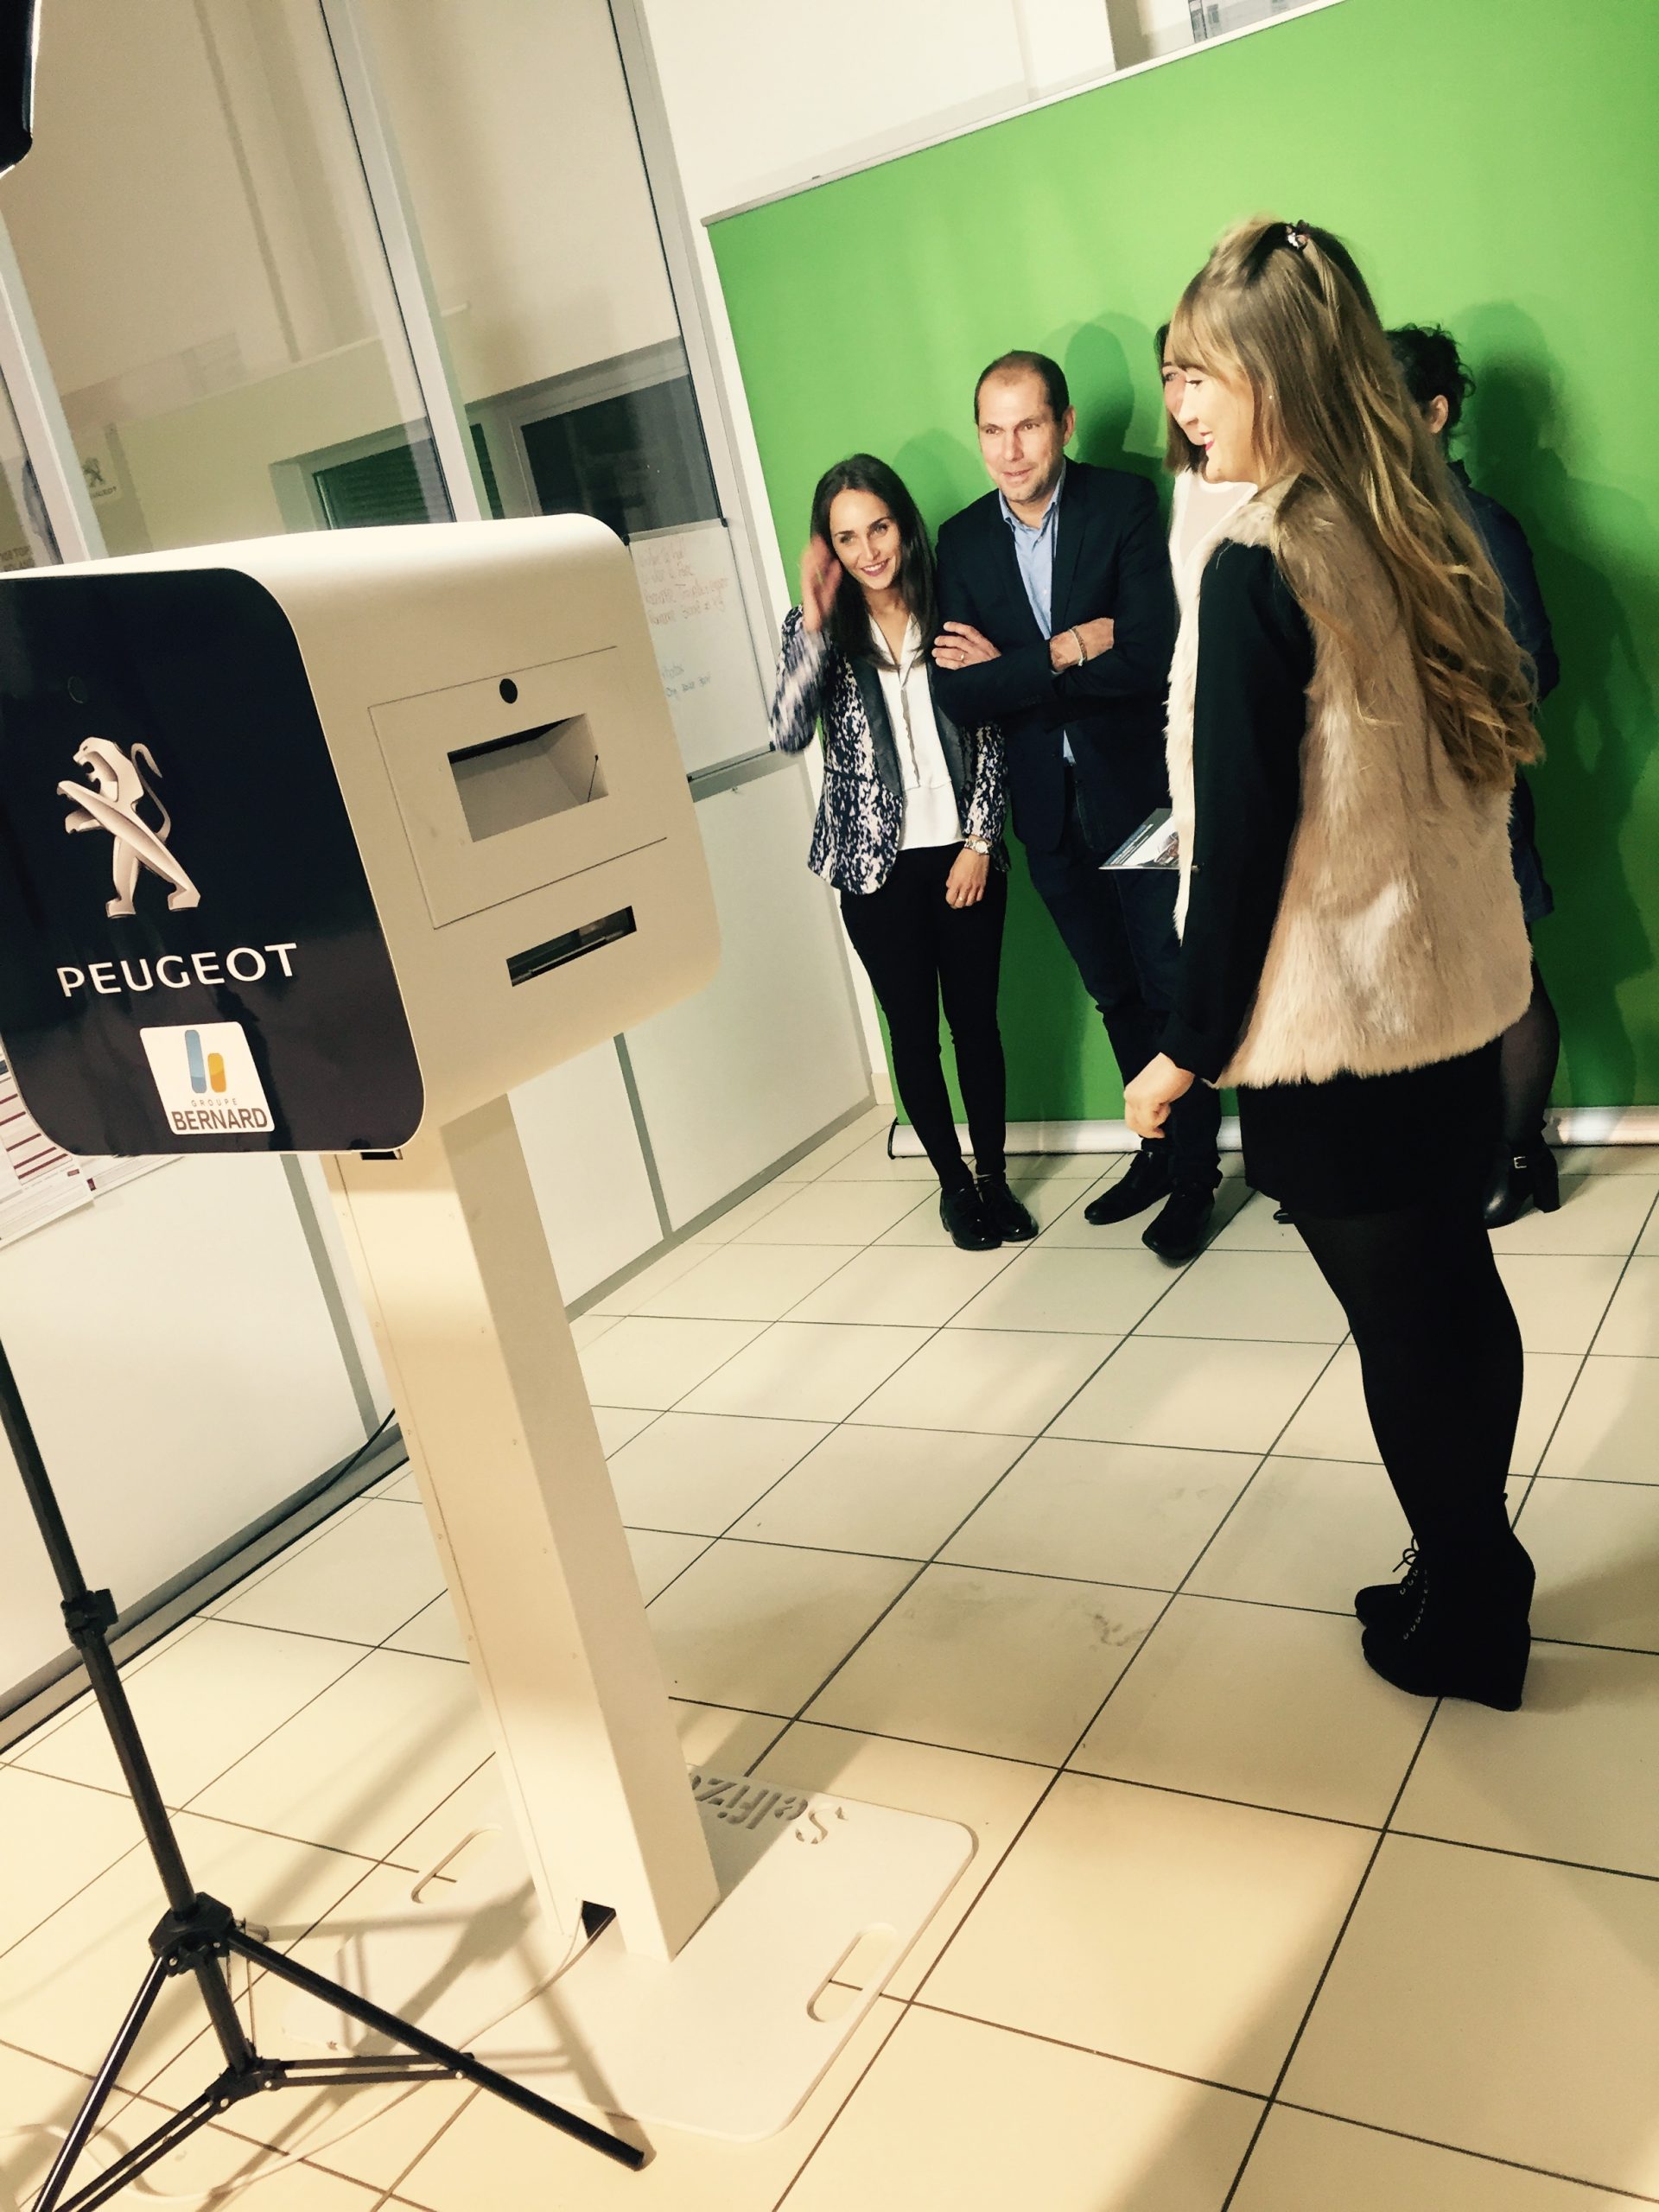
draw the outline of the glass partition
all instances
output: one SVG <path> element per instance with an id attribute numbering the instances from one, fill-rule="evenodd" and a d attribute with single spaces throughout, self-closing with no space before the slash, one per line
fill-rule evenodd
<path id="1" fill-rule="evenodd" d="M 123 553 L 370 520 L 447 518 L 450 513 L 316 0 L 153 0 L 112 9 L 106 0 L 54 0 L 41 21 L 34 152 L 0 188 L 3 209 L 108 550 Z"/>

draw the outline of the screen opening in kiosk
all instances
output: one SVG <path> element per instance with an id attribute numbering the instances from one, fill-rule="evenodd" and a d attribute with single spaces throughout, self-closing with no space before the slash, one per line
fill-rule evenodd
<path id="1" fill-rule="evenodd" d="M 578 715 L 452 751 L 447 756 L 471 837 L 475 843 L 556 816 L 607 796 L 607 784 L 587 715 Z"/>

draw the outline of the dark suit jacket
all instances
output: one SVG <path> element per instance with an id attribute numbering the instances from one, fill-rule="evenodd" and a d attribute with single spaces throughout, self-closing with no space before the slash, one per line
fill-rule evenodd
<path id="1" fill-rule="evenodd" d="M 1114 648 L 1077 670 L 1053 673 L 1046 641 L 1027 597 L 1009 530 L 995 490 L 952 518 L 940 530 L 938 550 L 940 617 L 970 623 L 1000 648 L 1000 658 L 960 670 L 938 671 L 938 695 L 958 725 L 996 721 L 1002 729 L 1014 829 L 1027 847 L 1047 853 L 1060 845 L 1065 823 L 1065 734 L 1075 754 L 1077 804 L 1091 845 L 1108 853 L 1168 798 L 1163 740 L 1166 693 L 1178 619 L 1166 537 L 1152 484 L 1135 474 L 1070 461 L 1061 493 L 1052 589 L 1053 629 L 1107 615 L 1116 624 Z"/>

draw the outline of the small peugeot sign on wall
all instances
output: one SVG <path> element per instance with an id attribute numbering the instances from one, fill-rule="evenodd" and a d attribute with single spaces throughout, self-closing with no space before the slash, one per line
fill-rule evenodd
<path id="1" fill-rule="evenodd" d="M 399 992 L 298 647 L 285 615 L 262 584 L 235 570 L 187 569 L 171 572 L 63 573 L 0 581 L 0 1030 L 24 1101 L 46 1133 L 70 1152 L 121 1155 L 209 1150 L 380 1150 L 402 1145 L 421 1121 L 422 1084 Z"/>

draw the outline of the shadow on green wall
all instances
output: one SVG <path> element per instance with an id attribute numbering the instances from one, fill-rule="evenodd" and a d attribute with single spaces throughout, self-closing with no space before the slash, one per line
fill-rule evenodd
<path id="1" fill-rule="evenodd" d="M 1464 316 L 1458 334 L 1479 379 L 1469 415 L 1467 454 L 1471 479 L 1516 513 L 1530 539 L 1561 663 L 1561 683 L 1540 715 L 1548 754 L 1532 772 L 1538 801 L 1540 842 L 1559 910 L 1539 931 L 1539 955 L 1555 996 L 1573 1007 L 1564 1070 L 1573 1096 L 1637 1098 L 1654 1096 L 1659 1039 L 1630 1030 L 1619 987 L 1652 969 L 1654 948 L 1631 883 L 1630 856 L 1621 847 L 1636 790 L 1647 767 L 1656 706 L 1637 641 L 1659 634 L 1659 536 L 1645 507 L 1628 493 L 1573 477 L 1562 456 L 1574 443 L 1563 377 L 1538 324 L 1517 306 L 1494 302 Z"/>

